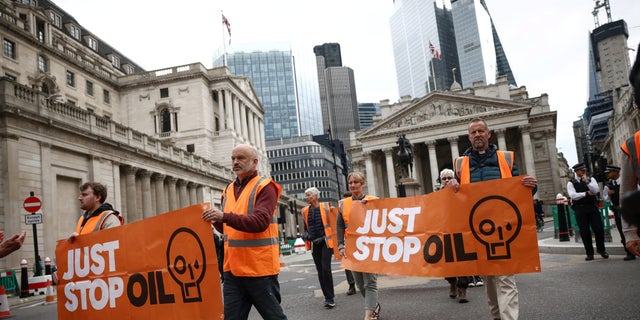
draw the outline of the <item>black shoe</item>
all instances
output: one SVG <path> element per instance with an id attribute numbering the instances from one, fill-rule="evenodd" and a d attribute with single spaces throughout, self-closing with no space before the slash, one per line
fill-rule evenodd
<path id="1" fill-rule="evenodd" d="M 601 257 L 605 259 L 608 259 L 609 258 L 609 254 L 605 251 L 601 252 L 600 253 Z"/>
<path id="2" fill-rule="evenodd" d="M 352 295 L 356 294 L 356 292 L 355 285 L 350 285 L 348 291 L 347 290 L 347 295 Z"/>
<path id="3" fill-rule="evenodd" d="M 326 309 L 330 309 L 334 308 L 336 304 L 335 303 L 333 300 L 326 300 L 324 306 Z"/>
<path id="4" fill-rule="evenodd" d="M 594 260 L 594 256 L 593 255 L 589 255 L 584 259 L 587 261 L 589 261 Z"/>
<path id="5" fill-rule="evenodd" d="M 636 258 L 635 256 L 631 254 L 627 254 L 627 256 L 622 260 L 626 261 L 635 260 Z"/>

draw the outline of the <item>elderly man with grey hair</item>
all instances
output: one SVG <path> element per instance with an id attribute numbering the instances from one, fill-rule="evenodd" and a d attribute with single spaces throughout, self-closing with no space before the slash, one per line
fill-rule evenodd
<path id="1" fill-rule="evenodd" d="M 310 187 L 305 192 L 306 201 L 310 204 L 303 208 L 301 212 L 304 218 L 305 226 L 307 230 L 307 240 L 311 242 L 312 250 L 312 255 L 316 268 L 321 288 L 325 298 L 324 307 L 328 309 L 335 308 L 333 279 L 332 275 L 331 266 L 332 249 L 335 245 L 335 241 L 332 230 L 330 225 L 329 214 L 331 208 L 330 203 L 326 202 L 320 203 L 319 198 L 320 192 L 316 187 Z"/>

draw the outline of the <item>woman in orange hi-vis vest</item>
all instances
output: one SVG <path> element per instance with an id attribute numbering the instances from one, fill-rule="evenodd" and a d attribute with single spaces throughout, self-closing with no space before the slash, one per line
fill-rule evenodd
<path id="1" fill-rule="evenodd" d="M 340 200 L 339 212 L 337 220 L 337 232 L 339 253 L 343 257 L 347 257 L 347 254 L 353 253 L 345 249 L 345 242 L 346 230 L 348 226 L 351 209 L 352 201 L 376 199 L 376 197 L 371 195 L 365 195 L 363 191 L 365 184 L 365 179 L 364 174 L 357 172 L 353 172 L 348 175 L 348 182 L 349 188 L 353 197 Z M 364 303 L 365 313 L 364 320 L 379 320 L 380 306 L 378 302 L 377 274 L 353 271 L 356 285 L 365 299 Z"/>
<path id="2" fill-rule="evenodd" d="M 283 188 L 271 179 L 259 176 L 257 171 L 258 155 L 255 148 L 245 143 L 234 147 L 231 157 L 232 168 L 238 178 L 226 187 L 222 196 L 222 210 L 213 207 L 202 212 L 203 220 L 214 224 L 215 228 L 224 234 L 223 290 L 224 316 L 225 320 L 246 320 L 253 305 L 264 319 L 273 320 L 287 320 L 282 307 L 278 275 L 280 270 L 277 219 L 276 215 L 277 203 Z"/>
<path id="3" fill-rule="evenodd" d="M 304 207 L 301 211 L 307 231 L 307 241 L 311 243 L 312 256 L 318 273 L 319 282 L 325 299 L 324 306 L 328 309 L 335 308 L 333 279 L 331 268 L 331 260 L 335 241 L 329 219 L 330 203 L 326 202 L 319 203 L 319 189 L 312 187 L 305 190 L 305 196 L 309 206 Z"/>
<path id="4" fill-rule="evenodd" d="M 636 191 L 640 180 L 640 130 L 631 137 L 625 141 L 621 147 L 623 153 L 621 163 L 621 167 L 620 176 L 621 180 L 620 189 L 620 200 L 622 219 L 622 226 L 626 241 L 625 245 L 628 251 L 636 256 L 640 256 L 640 211 L 638 208 L 640 205 L 640 192 Z M 629 76 L 629 79 L 634 91 L 634 102 L 636 111 L 640 112 L 640 45 L 638 45 L 637 55 Z"/>

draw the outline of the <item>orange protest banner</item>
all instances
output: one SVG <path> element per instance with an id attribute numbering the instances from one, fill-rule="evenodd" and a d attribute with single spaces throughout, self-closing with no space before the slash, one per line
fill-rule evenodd
<path id="1" fill-rule="evenodd" d="M 221 289 L 213 236 L 212 226 L 201 219 L 201 214 L 210 204 L 199 204 L 114 228 L 79 236 L 72 244 L 63 239 L 58 241 L 56 249 L 59 282 L 57 286 L 58 314 L 59 319 L 223 319 Z"/>
<path id="2" fill-rule="evenodd" d="M 462 185 L 456 194 L 451 187 L 426 195 L 404 198 L 393 198 L 370 200 L 365 203 L 354 202 L 347 231 L 346 248 L 347 258 L 341 260 L 346 269 L 364 272 L 413 276 L 445 277 L 469 275 L 490 275 L 541 272 L 531 189 L 521 185 L 522 176 Z"/>

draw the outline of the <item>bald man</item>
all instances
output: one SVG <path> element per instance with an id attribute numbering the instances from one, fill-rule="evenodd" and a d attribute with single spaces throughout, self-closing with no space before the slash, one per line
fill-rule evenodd
<path id="1" fill-rule="evenodd" d="M 234 147 L 231 155 L 232 169 L 237 177 L 223 192 L 221 201 L 222 209 L 214 208 L 206 210 L 202 213 L 203 220 L 212 223 L 216 229 L 224 234 L 223 291 L 225 320 L 246 320 L 253 305 L 264 319 L 287 319 L 280 304 L 281 300 L 278 276 L 280 269 L 276 208 L 283 187 L 269 178 L 259 176 L 257 171 L 258 155 L 255 148 L 245 143 Z"/>

